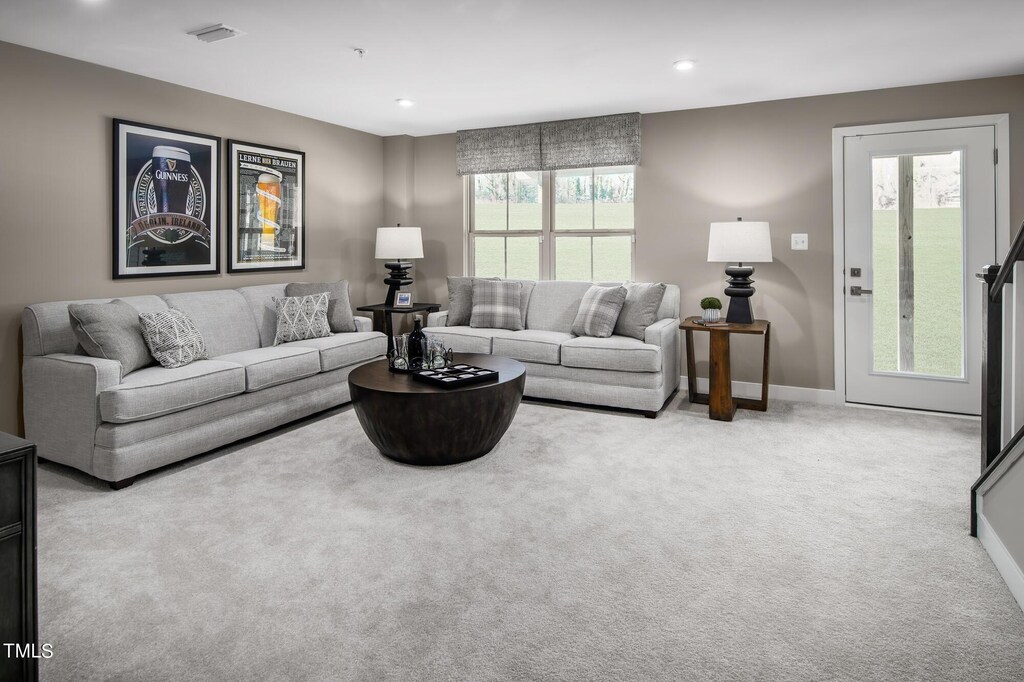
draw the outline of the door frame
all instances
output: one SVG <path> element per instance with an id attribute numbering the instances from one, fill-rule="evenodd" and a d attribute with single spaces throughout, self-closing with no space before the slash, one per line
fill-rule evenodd
<path id="1" fill-rule="evenodd" d="M 986 126 L 994 126 L 997 159 L 996 170 L 996 248 L 997 258 L 1008 251 L 1011 237 L 1010 231 L 1009 114 L 999 114 L 854 126 L 836 127 L 832 129 L 833 224 L 834 397 L 836 405 L 847 405 L 846 395 L 845 272 L 845 175 L 844 140 L 848 137 Z"/>

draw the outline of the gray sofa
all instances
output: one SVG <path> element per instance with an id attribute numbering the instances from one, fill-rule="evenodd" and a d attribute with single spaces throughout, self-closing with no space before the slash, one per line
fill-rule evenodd
<path id="1" fill-rule="evenodd" d="M 130 483 L 138 475 L 351 400 L 346 377 L 354 367 L 385 354 L 386 336 L 372 331 L 370 319 L 355 317 L 358 331 L 273 346 L 277 315 L 272 298 L 285 296 L 285 283 L 237 289 L 122 298 L 140 312 L 163 310 L 171 306 L 188 314 L 204 336 L 210 358 L 171 370 L 155 365 L 121 376 L 120 362 L 80 354 L 69 320 L 68 301 L 29 305 L 23 312 L 24 361 L 23 368 L 25 436 L 36 443 L 40 457 L 78 468 L 119 488 Z"/>
<path id="2" fill-rule="evenodd" d="M 592 284 L 588 282 L 564 281 L 537 281 L 529 300 L 524 331 L 514 331 L 446 325 L 447 311 L 429 314 L 425 331 L 430 336 L 438 336 L 456 352 L 485 353 L 515 358 L 527 365 L 525 396 L 642 411 L 653 419 L 679 385 L 679 319 L 680 291 L 677 285 L 668 285 L 654 324 L 645 329 L 644 340 L 614 335 L 608 338 L 576 337 L 570 331 L 584 293 Z"/>

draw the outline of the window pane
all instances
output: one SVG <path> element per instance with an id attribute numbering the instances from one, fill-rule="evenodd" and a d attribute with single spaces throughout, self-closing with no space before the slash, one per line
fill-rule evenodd
<path id="1" fill-rule="evenodd" d="M 541 172 L 518 172 L 509 174 L 508 194 L 509 198 L 508 219 L 510 230 L 535 230 L 540 231 L 542 227 L 542 203 Z"/>
<path id="2" fill-rule="evenodd" d="M 555 230 L 568 230 L 593 229 L 593 209 L 592 192 L 593 186 L 592 169 L 580 169 L 576 170 L 560 170 L 554 172 L 555 211 L 554 226 Z"/>
<path id="3" fill-rule="evenodd" d="M 594 182 L 594 217 L 596 229 L 634 229 L 634 173 L 632 167 L 608 167 L 595 169 Z"/>
<path id="4" fill-rule="evenodd" d="M 632 279 L 632 239 L 628 236 L 613 236 L 611 237 L 594 237 L 593 242 L 593 281 L 624 281 Z"/>
<path id="5" fill-rule="evenodd" d="M 510 237 L 506 240 L 507 256 L 507 270 L 506 277 L 513 279 L 528 279 L 535 280 L 540 279 L 540 242 L 538 237 Z"/>
<path id="6" fill-rule="evenodd" d="M 475 247 L 474 256 L 474 267 L 475 275 L 479 277 L 505 277 L 505 242 L 504 238 L 484 237 L 476 237 L 473 241 Z"/>
<path id="7" fill-rule="evenodd" d="M 474 230 L 507 230 L 507 174 L 503 173 L 474 175 Z"/>
<path id="8" fill-rule="evenodd" d="M 556 279 L 561 280 L 581 280 L 588 281 L 592 280 L 591 271 L 591 237 L 556 237 L 555 247 L 556 251 L 555 261 Z"/>

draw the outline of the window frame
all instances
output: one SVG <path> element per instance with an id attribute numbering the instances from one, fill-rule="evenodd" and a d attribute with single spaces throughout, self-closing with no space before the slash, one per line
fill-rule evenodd
<path id="1" fill-rule="evenodd" d="M 557 261 L 556 246 L 557 238 L 585 238 L 626 236 L 630 238 L 630 280 L 635 279 L 636 263 L 636 243 L 637 227 L 635 218 L 636 194 L 636 166 L 631 166 L 634 178 L 633 193 L 634 220 L 632 229 L 557 229 L 555 217 L 554 179 L 556 171 L 528 171 L 540 173 L 541 206 L 542 224 L 540 230 L 475 230 L 475 174 L 463 175 L 464 211 L 464 273 L 475 277 L 475 255 L 476 239 L 520 237 L 539 238 L 539 280 L 557 280 Z M 599 281 L 594 279 L 594 249 L 592 240 L 590 250 L 591 261 L 590 265 L 591 281 Z M 509 206 L 507 176 L 511 173 L 506 173 L 506 227 L 508 223 Z M 508 274 L 508 248 L 505 244 L 505 274 Z M 592 196 L 592 205 L 596 205 L 596 201 Z M 591 168 L 591 173 L 595 173 L 595 168 Z"/>

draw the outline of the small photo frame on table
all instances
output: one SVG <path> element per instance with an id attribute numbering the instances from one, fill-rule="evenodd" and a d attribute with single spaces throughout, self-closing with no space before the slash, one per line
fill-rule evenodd
<path id="1" fill-rule="evenodd" d="M 412 292 L 396 292 L 394 306 L 397 308 L 411 308 L 413 304 Z"/>
<path id="2" fill-rule="evenodd" d="M 305 268 L 305 252 L 306 230 L 304 219 L 304 199 L 305 193 L 304 152 L 282 149 L 265 145 L 228 140 L 228 193 L 229 200 L 228 273 L 268 271 L 301 270 Z"/>
<path id="3" fill-rule="evenodd" d="M 220 137 L 117 119 L 113 119 L 113 204 L 112 275 L 114 279 L 161 276 L 215 274 L 220 272 Z"/>

